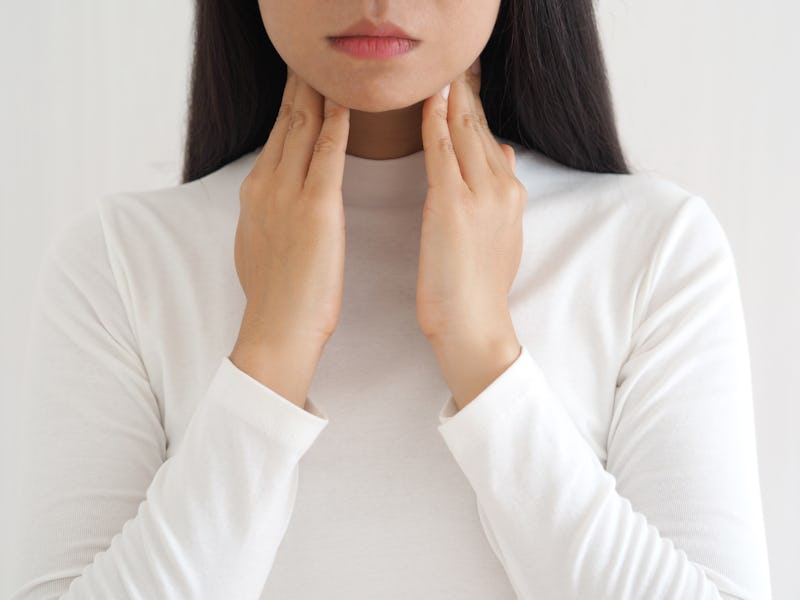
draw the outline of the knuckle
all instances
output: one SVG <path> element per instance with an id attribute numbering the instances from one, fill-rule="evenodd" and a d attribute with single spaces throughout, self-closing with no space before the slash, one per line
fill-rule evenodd
<path id="1" fill-rule="evenodd" d="M 480 123 L 478 118 L 476 114 L 471 112 L 461 114 L 461 122 L 465 127 L 473 129 L 475 131 L 480 131 Z"/>
<path id="2" fill-rule="evenodd" d="M 508 204 L 516 200 L 518 193 L 517 187 L 514 181 L 506 177 L 501 177 L 495 181 L 494 189 L 497 197 L 504 204 Z"/>
<path id="3" fill-rule="evenodd" d="M 298 127 L 302 127 L 308 120 L 308 114 L 304 109 L 299 109 L 292 112 L 289 127 L 290 130 Z"/>
<path id="4" fill-rule="evenodd" d="M 454 152 L 454 150 L 451 138 L 448 136 L 442 136 L 437 139 L 436 148 L 440 151 L 449 154 Z"/>
<path id="5" fill-rule="evenodd" d="M 257 179 L 251 171 L 243 180 L 239 189 L 240 203 L 245 203 L 255 195 L 255 188 L 257 185 Z"/>
<path id="6" fill-rule="evenodd" d="M 434 110 L 434 115 L 435 117 L 440 119 L 445 120 L 447 119 L 447 112 L 446 108 L 439 106 L 437 106 Z"/>
<path id="7" fill-rule="evenodd" d="M 329 153 L 334 151 L 337 147 L 336 141 L 331 135 L 327 134 L 321 134 L 316 141 L 313 148 L 313 154 L 322 153 Z"/>
<path id="8" fill-rule="evenodd" d="M 288 102 L 285 102 L 280 105 L 276 118 L 276 122 L 286 118 L 290 117 L 292 113 L 292 103 Z"/>
<path id="9" fill-rule="evenodd" d="M 521 186 L 517 180 L 513 179 L 508 179 L 504 185 L 504 193 L 505 197 L 509 198 L 517 202 L 522 196 L 521 191 Z"/>
<path id="10" fill-rule="evenodd" d="M 268 208 L 273 202 L 276 197 L 281 197 L 284 187 L 279 179 L 273 178 L 267 179 L 251 171 L 243 180 L 239 189 L 240 209 L 245 209 L 252 212 L 261 211 Z"/>
<path id="11" fill-rule="evenodd" d="M 508 178 L 504 180 L 503 187 L 505 193 L 507 197 L 511 197 L 516 198 L 519 194 L 519 187 L 518 182 L 514 179 Z"/>

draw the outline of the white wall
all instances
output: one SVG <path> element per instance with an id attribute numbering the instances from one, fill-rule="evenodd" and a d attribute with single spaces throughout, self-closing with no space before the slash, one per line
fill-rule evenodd
<path id="1" fill-rule="evenodd" d="M 786 1 L 696 3 L 683 0 L 663 2 L 603 0 L 598 10 L 623 145 L 634 169 L 658 172 L 707 199 L 726 229 L 737 259 L 751 350 L 759 459 L 775 599 L 788 600 L 800 597 L 800 579 L 794 575 L 800 558 L 800 436 L 795 435 L 800 419 L 800 373 L 796 340 L 800 339 L 799 235 L 791 230 L 800 222 L 800 199 L 792 173 L 798 171 L 800 81 L 797 75 L 800 46 L 794 33 L 800 18 L 800 5 Z M 0 455 L 13 469 L 13 410 L 20 353 L 26 333 L 29 301 L 42 250 L 63 218 L 91 205 L 97 196 L 111 191 L 153 188 L 177 184 L 180 175 L 192 20 L 192 3 L 143 0 L 133 3 L 74 0 L 68 3 L 44 0 L 34 3 L 5 4 L 0 10 L 0 64 L 3 86 L 0 96 L 0 212 L 0 390 L 3 410 Z M 7 597 L 4 572 L 0 570 L 0 597 Z M 14 549 L 0 546 L 0 569 L 6 562 L 3 553 Z M 0 510 L 0 519 L 14 518 Z"/>
<path id="2" fill-rule="evenodd" d="M 65 217 L 93 204 L 97 197 L 111 191 L 151 189 L 179 182 L 184 135 L 193 10 L 192 0 L 117 2 L 113 0 L 39 0 L 35 2 L 1 2 L 0 7 L 0 229 L 0 463 L 0 482 L 8 482 L 7 468 L 13 469 L 21 458 L 14 455 L 13 407 L 16 401 L 17 380 L 35 276 L 44 247 Z M 0 598 L 8 598 L 7 556 L 15 550 L 4 543 L 13 514 L 0 509 Z M 0 504 L 14 494 L 6 484 L 0 494 Z"/>

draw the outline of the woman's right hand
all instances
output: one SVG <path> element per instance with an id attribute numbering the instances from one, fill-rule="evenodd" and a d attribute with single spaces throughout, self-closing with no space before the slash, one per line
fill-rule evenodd
<path id="1" fill-rule="evenodd" d="M 345 221 L 341 187 L 349 129 L 349 108 L 337 104 L 326 108 L 323 96 L 287 67 L 287 79 L 279 112 L 268 139 L 256 159 L 253 167 L 240 186 L 240 211 L 235 240 L 235 261 L 237 274 L 246 297 L 246 307 L 236 346 L 303 349 L 320 352 L 336 327 L 342 302 L 345 249 Z"/>

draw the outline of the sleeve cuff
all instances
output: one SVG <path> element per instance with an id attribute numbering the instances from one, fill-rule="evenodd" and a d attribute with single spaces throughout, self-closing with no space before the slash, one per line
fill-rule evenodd
<path id="1" fill-rule="evenodd" d="M 306 451 L 329 422 L 327 415 L 307 397 L 305 409 L 298 406 L 241 370 L 226 356 L 222 360 L 210 384 L 206 395 L 209 402 L 222 404 L 230 412 L 247 422 L 258 427 L 271 439 L 302 454 Z"/>
<path id="2" fill-rule="evenodd" d="M 513 410 L 513 406 L 520 397 L 530 395 L 532 376 L 535 385 L 547 386 L 544 375 L 523 344 L 520 354 L 515 361 L 463 409 L 459 410 L 451 394 L 443 405 L 438 415 L 440 423 L 438 430 L 446 437 L 455 435 L 459 431 L 464 432 L 473 428 L 484 430 L 486 421 L 493 413 L 506 414 Z"/>

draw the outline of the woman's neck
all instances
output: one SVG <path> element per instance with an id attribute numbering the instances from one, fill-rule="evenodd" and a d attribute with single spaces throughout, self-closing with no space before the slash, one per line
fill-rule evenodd
<path id="1" fill-rule="evenodd" d="M 347 149 L 347 154 L 369 159 L 382 160 L 402 157 L 423 150 L 421 131 L 423 101 L 406 108 L 376 113 L 350 110 L 350 125 Z"/>

